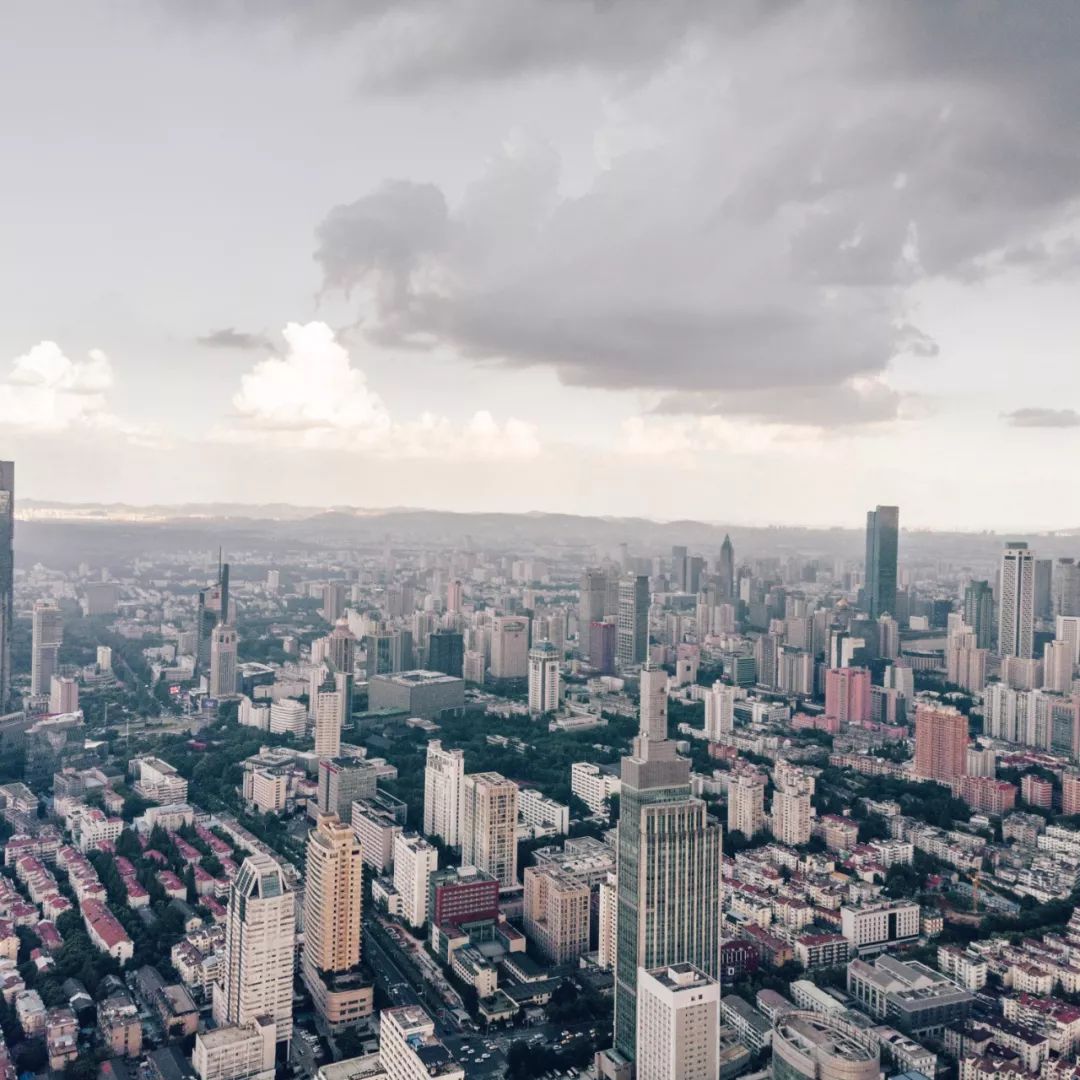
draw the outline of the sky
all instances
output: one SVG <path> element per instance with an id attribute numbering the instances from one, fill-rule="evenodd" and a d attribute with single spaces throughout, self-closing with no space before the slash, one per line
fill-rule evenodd
<path id="1" fill-rule="evenodd" d="M 1002 6 L 931 0 L 744 0 L 179 0 L 11 0 L 0 37 L 0 455 L 14 458 L 22 498 L 140 503 L 229 502 L 583 513 L 755 524 L 859 525 L 868 506 L 897 503 L 908 527 L 1036 530 L 1080 527 L 1068 477 L 1080 444 L 1080 122 L 1080 9 L 1068 2 Z"/>

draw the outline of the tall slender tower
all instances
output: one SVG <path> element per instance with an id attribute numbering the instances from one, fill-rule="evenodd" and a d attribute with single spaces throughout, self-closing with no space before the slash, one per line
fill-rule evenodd
<path id="1" fill-rule="evenodd" d="M 50 693 L 51 679 L 58 669 L 58 656 L 63 634 L 63 618 L 58 606 L 53 600 L 37 600 L 34 605 L 32 616 L 32 641 L 30 694 L 36 698 Z"/>
<path id="2" fill-rule="evenodd" d="M 884 613 L 892 614 L 896 606 L 897 571 L 899 524 L 899 509 L 895 506 L 880 506 L 867 513 L 865 570 L 865 605 L 871 618 L 875 619 Z"/>
<path id="3" fill-rule="evenodd" d="M 729 535 L 726 534 L 721 548 L 718 569 L 720 598 L 724 602 L 729 601 L 735 597 L 735 562 L 733 545 Z"/>
<path id="4" fill-rule="evenodd" d="M 14 461 L 0 461 L 0 712 L 6 712 L 11 706 L 11 637 L 13 622 L 13 583 L 14 561 L 13 550 L 14 528 Z"/>
<path id="5" fill-rule="evenodd" d="M 972 580 L 966 585 L 963 600 L 963 622 L 974 631 L 976 648 L 987 649 L 992 648 L 993 632 L 994 599 L 990 583 L 985 580 Z"/>
<path id="6" fill-rule="evenodd" d="M 644 575 L 630 575 L 620 580 L 618 587 L 617 642 L 617 659 L 621 668 L 645 663 L 648 651 L 648 613 L 650 601 L 649 578 Z"/>
<path id="7" fill-rule="evenodd" d="M 1031 658 L 1034 654 L 1035 562 L 1033 554 L 1024 542 L 1012 542 L 1007 545 L 1003 554 L 1000 576 L 1000 613 L 998 651 L 1001 657 Z"/>
<path id="8" fill-rule="evenodd" d="M 642 673 L 642 704 L 640 734 L 635 738 L 631 755 L 623 759 L 620 818 L 618 831 L 617 897 L 615 977 L 615 1049 L 632 1060 L 636 1049 L 638 969 L 685 963 L 694 964 L 714 979 L 719 973 L 721 910 L 721 827 L 709 818 L 704 802 L 690 795 L 690 762 L 676 754 L 675 744 L 666 738 L 666 698 L 660 699 L 661 675 L 647 668 Z"/>
<path id="9" fill-rule="evenodd" d="M 304 904 L 304 942 L 301 967 L 304 982 L 312 996 L 316 1008 L 333 1030 L 344 1027 L 370 1014 L 373 1008 L 373 986 L 357 972 L 361 954 L 362 887 L 363 877 L 361 844 L 352 828 L 332 814 L 321 818 L 309 835 L 306 858 Z"/>
<path id="10" fill-rule="evenodd" d="M 292 1033 L 292 1000 L 294 967 L 295 903 L 294 896 L 278 863 L 266 854 L 257 853 L 246 858 L 231 885 L 228 905 L 222 981 L 214 986 L 213 1013 L 218 1026 L 229 1024 L 246 1025 L 262 1014 L 275 1020 L 277 1042 L 288 1041 Z"/>

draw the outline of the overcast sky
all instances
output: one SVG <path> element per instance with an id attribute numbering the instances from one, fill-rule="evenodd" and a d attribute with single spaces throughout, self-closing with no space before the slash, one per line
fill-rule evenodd
<path id="1" fill-rule="evenodd" d="M 1073 4 L 943 4 L 936 0 L 722 3 L 711 0 L 84 0 L 5 3 L 0 48 L 0 452 L 16 459 L 22 496 L 129 502 L 232 501 L 635 514 L 753 523 L 859 524 L 868 505 L 897 502 L 906 525 L 999 529 L 1080 527 L 1073 474 L 1080 443 L 1080 123 L 1080 10 Z"/>

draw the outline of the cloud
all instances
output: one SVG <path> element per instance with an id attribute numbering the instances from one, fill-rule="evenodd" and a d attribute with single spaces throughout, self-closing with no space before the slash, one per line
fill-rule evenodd
<path id="1" fill-rule="evenodd" d="M 1071 408 L 1055 408 L 1029 407 L 1019 409 L 1003 415 L 1005 419 L 1013 426 L 1018 427 L 1041 428 L 1068 428 L 1080 426 L 1080 412 Z"/>
<path id="2" fill-rule="evenodd" d="M 85 360 L 70 360 L 55 342 L 43 341 L 14 360 L 7 376 L 0 384 L 0 424 L 29 430 L 57 432 L 81 425 L 111 426 L 113 421 L 107 411 L 106 393 L 113 386 L 113 371 L 107 356 L 99 350 L 91 350 Z"/>
<path id="3" fill-rule="evenodd" d="M 231 349 L 247 351 L 275 351 L 276 346 L 268 336 L 262 334 L 239 331 L 232 327 L 227 327 L 212 331 L 196 338 L 197 343 L 206 347 Z"/>
<path id="4" fill-rule="evenodd" d="M 487 410 L 479 410 L 463 425 L 429 412 L 413 420 L 395 421 L 380 395 L 368 386 L 366 377 L 324 322 L 304 324 L 289 323 L 282 332 L 287 346 L 283 355 L 264 358 L 241 377 L 240 388 L 232 399 L 236 423 L 218 428 L 214 437 L 229 442 L 266 442 L 299 448 L 356 452 L 386 458 L 475 460 L 536 457 L 541 449 L 535 426 L 511 417 L 500 425 Z"/>

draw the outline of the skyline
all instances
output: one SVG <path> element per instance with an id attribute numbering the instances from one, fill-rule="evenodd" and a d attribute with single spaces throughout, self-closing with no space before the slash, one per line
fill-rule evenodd
<path id="1" fill-rule="evenodd" d="M 520 3 L 513 17 L 489 0 L 384 5 L 184 4 L 160 0 L 104 22 L 89 8 L 52 3 L 15 7 L 2 55 L 11 86 L 32 85 L 48 61 L 62 74 L 25 102 L 2 139 L 17 168 L 4 177 L 9 258 L 1 279 L 9 315 L 0 331 L 0 426 L 29 498 L 81 501 L 266 501 L 795 522 L 821 526 L 857 522 L 868 505 L 898 505 L 917 528 L 1071 529 L 1056 497 L 1052 463 L 1078 447 L 1080 382 L 1073 356 L 1079 318 L 1070 299 L 1077 245 L 1075 13 L 1013 10 L 992 22 L 932 5 L 751 5 L 737 15 L 685 0 L 658 14 L 635 0 L 614 16 L 601 5 Z M 720 499 L 732 512 L 702 514 L 698 506 Z"/>

